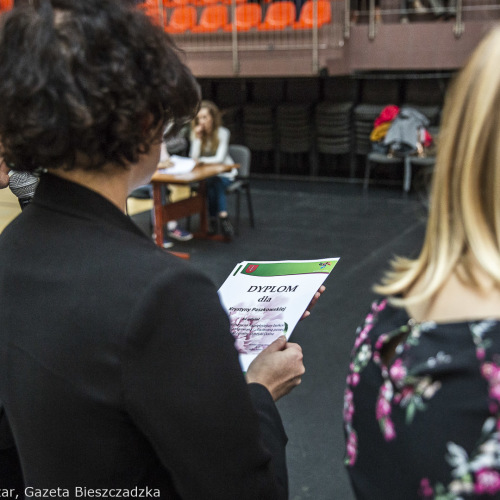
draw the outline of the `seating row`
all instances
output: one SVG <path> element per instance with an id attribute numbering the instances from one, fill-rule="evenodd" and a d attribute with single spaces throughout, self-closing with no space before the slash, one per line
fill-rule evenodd
<path id="1" fill-rule="evenodd" d="M 300 11 L 300 16 L 298 21 L 295 3 L 289 0 L 272 3 L 267 7 L 264 17 L 261 5 L 256 3 L 242 3 L 236 6 L 234 18 L 236 31 L 247 31 L 252 30 L 267 31 L 282 30 L 287 28 L 300 29 L 313 29 L 316 18 L 318 28 L 331 21 L 331 6 L 329 0 L 307 0 Z M 229 32 L 233 30 L 227 5 L 217 3 L 217 4 L 205 6 L 201 12 L 199 19 L 196 7 L 188 5 L 173 8 L 168 20 L 165 15 L 165 29 L 168 33 L 175 34 L 188 32 L 195 33 L 203 33 L 221 31 Z M 153 18 L 156 11 L 150 6 L 146 10 Z M 317 6 L 315 14 L 315 3 Z"/>

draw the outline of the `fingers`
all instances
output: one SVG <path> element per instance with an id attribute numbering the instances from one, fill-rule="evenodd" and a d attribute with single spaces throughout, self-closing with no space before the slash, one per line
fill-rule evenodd
<path id="1" fill-rule="evenodd" d="M 8 174 L 9 170 L 10 170 L 2 159 L 0 166 L 0 189 L 7 187 L 9 184 L 9 178 Z"/>
<path id="2" fill-rule="evenodd" d="M 297 343 L 288 343 L 284 337 L 280 337 L 258 355 L 249 367 L 246 376 L 248 383 L 259 383 L 267 388 L 275 401 L 287 394 L 295 387 L 301 383 L 301 379 L 305 372 L 302 349 Z"/>
<path id="3" fill-rule="evenodd" d="M 306 318 L 311 315 L 311 310 L 315 305 L 319 299 L 326 289 L 325 285 L 321 285 L 319 289 L 317 290 L 307 308 L 304 312 L 300 319 L 302 320 Z"/>
<path id="4" fill-rule="evenodd" d="M 270 352 L 274 352 L 284 350 L 287 344 L 286 339 L 287 338 L 283 335 L 277 339 L 270 344 L 265 350 L 265 351 Z"/>

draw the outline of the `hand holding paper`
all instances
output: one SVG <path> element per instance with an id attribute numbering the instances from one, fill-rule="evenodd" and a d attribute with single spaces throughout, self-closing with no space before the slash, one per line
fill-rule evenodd
<path id="1" fill-rule="evenodd" d="M 235 346 L 240 354 L 240 361 L 243 371 L 247 370 L 250 364 L 261 351 L 282 335 L 289 337 L 299 320 L 309 315 L 308 311 L 315 303 L 323 291 L 322 284 L 338 261 L 338 257 L 312 261 L 243 262 L 238 264 L 219 290 L 221 302 L 229 316 L 232 333 L 235 339 Z"/>
<path id="2" fill-rule="evenodd" d="M 301 347 L 297 344 L 288 343 L 285 336 L 281 336 L 260 353 L 249 366 L 246 377 L 248 383 L 259 383 L 267 388 L 275 401 L 286 395 L 295 387 L 300 384 L 302 375 L 306 372 L 303 363 L 303 356 Z"/>
<path id="3" fill-rule="evenodd" d="M 302 315 L 301 320 L 302 320 L 310 316 L 311 312 L 311 311 L 319 299 L 326 289 L 325 285 L 321 285 L 321 286 L 318 290 L 314 295 L 309 305 Z"/>

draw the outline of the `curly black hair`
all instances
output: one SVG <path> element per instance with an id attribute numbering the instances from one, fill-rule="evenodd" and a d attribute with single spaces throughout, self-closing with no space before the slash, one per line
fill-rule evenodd
<path id="1" fill-rule="evenodd" d="M 139 155 L 149 152 L 153 130 L 161 130 L 172 122 L 172 134 L 197 113 L 200 97 L 199 86 L 190 71 L 181 61 L 179 51 L 171 39 L 142 12 L 120 0 L 37 0 L 34 6 L 17 7 L 3 16 L 0 29 L 0 152 L 12 168 L 31 171 L 41 167 L 95 170 L 108 163 L 124 166 L 137 162 Z"/>

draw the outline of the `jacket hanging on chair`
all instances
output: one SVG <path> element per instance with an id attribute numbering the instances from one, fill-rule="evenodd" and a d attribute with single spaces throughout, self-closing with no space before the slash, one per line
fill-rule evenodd
<path id="1" fill-rule="evenodd" d="M 409 154 L 415 153 L 419 150 L 420 144 L 420 133 L 421 129 L 426 128 L 430 123 L 427 117 L 417 110 L 410 107 L 402 107 L 399 113 L 392 123 L 384 139 L 384 143 L 395 156 L 405 156 Z"/>

